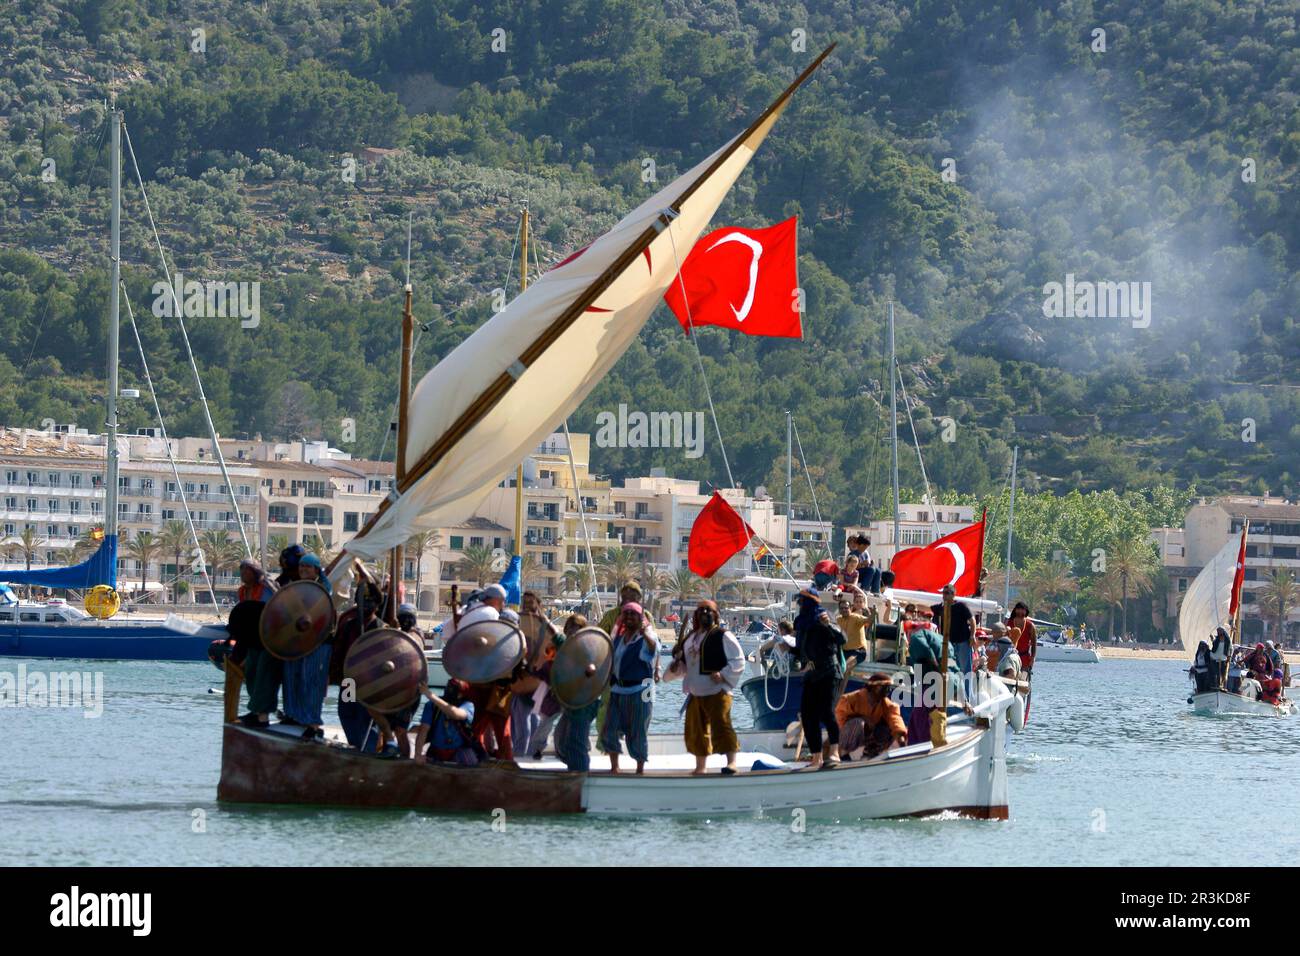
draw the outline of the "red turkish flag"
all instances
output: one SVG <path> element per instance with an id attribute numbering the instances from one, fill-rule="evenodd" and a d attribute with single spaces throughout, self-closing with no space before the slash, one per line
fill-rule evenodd
<path id="1" fill-rule="evenodd" d="M 983 555 L 984 520 L 947 535 L 924 547 L 904 549 L 895 555 L 889 567 L 895 577 L 893 587 L 903 589 L 939 592 L 946 584 L 953 584 L 957 597 L 972 597 L 978 584 Z"/>
<path id="2" fill-rule="evenodd" d="M 711 577 L 733 556 L 747 545 L 755 533 L 734 509 L 716 491 L 693 523 L 688 546 L 688 564 L 691 571 L 705 578 Z"/>
<path id="3" fill-rule="evenodd" d="M 686 331 L 693 326 L 713 325 L 739 330 L 750 335 L 801 338 L 801 315 L 797 295 L 797 218 L 763 229 L 721 228 L 698 240 L 664 297 Z"/>
<path id="4" fill-rule="evenodd" d="M 1236 563 L 1230 601 L 1229 616 L 1229 621 L 1236 621 L 1244 579 L 1246 543 L 1248 525 L 1243 525 L 1239 551 Z"/>

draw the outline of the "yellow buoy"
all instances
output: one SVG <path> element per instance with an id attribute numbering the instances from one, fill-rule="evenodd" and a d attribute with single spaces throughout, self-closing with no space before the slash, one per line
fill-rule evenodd
<path id="1" fill-rule="evenodd" d="M 84 599 L 85 610 L 92 616 L 98 619 L 106 619 L 112 617 L 121 607 L 121 598 L 114 588 L 106 585 L 100 585 L 94 587 L 87 592 Z"/>

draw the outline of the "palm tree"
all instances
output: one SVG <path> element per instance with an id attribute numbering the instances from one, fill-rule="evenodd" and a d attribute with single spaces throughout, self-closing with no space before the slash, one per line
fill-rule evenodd
<path id="1" fill-rule="evenodd" d="M 642 585 L 645 605 L 654 617 L 658 617 L 659 604 L 663 601 L 663 590 L 666 584 L 668 576 L 661 570 L 643 560 L 638 571 L 638 581 Z"/>
<path id="2" fill-rule="evenodd" d="M 463 549 L 463 556 L 457 563 L 458 573 L 469 579 L 475 581 L 480 588 L 485 585 L 488 579 L 494 572 L 494 564 L 495 560 L 493 549 L 485 545 L 471 545 Z"/>
<path id="3" fill-rule="evenodd" d="M 333 556 L 333 549 L 326 544 L 321 536 L 315 533 L 304 536 L 303 545 L 310 553 L 314 554 L 321 560 L 323 565 L 327 565 Z"/>
<path id="4" fill-rule="evenodd" d="M 1020 594 L 1027 604 L 1035 609 L 1037 613 L 1046 614 L 1059 607 L 1059 599 L 1076 591 L 1078 586 L 1072 575 L 1070 567 L 1063 562 L 1035 562 L 1025 569 Z"/>
<path id="5" fill-rule="evenodd" d="M 78 561 L 97 551 L 103 540 L 103 526 L 94 526 L 85 530 L 81 533 L 73 547 L 76 557 Z"/>
<path id="6" fill-rule="evenodd" d="M 174 574 L 172 591 L 174 604 L 178 603 L 179 595 L 176 585 L 179 581 L 181 576 L 181 559 L 184 553 L 188 550 L 190 542 L 189 530 L 186 522 L 178 519 L 171 519 L 165 523 L 159 536 L 159 544 L 164 553 L 170 554 L 174 560 Z"/>
<path id="7" fill-rule="evenodd" d="M 19 535 L 17 541 L 18 548 L 23 556 L 26 570 L 30 571 L 32 562 L 39 549 L 46 544 L 46 540 L 31 526 L 26 526 Z M 29 583 L 27 587 L 27 595 L 30 600 L 32 593 L 32 587 Z"/>
<path id="8" fill-rule="evenodd" d="M 414 559 L 415 565 L 415 604 L 418 606 L 422 583 L 422 567 L 423 557 L 438 546 L 440 536 L 436 529 L 415 534 L 407 541 L 406 548 L 408 555 Z"/>
<path id="9" fill-rule="evenodd" d="M 664 587 L 665 596 L 671 598 L 676 602 L 686 602 L 700 593 L 703 582 L 704 581 L 687 568 L 676 568 L 667 577 Z"/>
<path id="10" fill-rule="evenodd" d="M 608 548 L 597 562 L 598 573 L 604 578 L 604 582 L 615 594 L 623 584 L 632 578 L 633 573 L 640 563 L 640 558 L 635 548 L 625 547 Z"/>
<path id="11" fill-rule="evenodd" d="M 1112 569 L 1092 580 L 1091 593 L 1096 600 L 1109 609 L 1109 638 L 1114 639 L 1114 616 L 1115 608 L 1121 605 L 1124 599 L 1124 588 L 1118 573 Z"/>
<path id="12" fill-rule="evenodd" d="M 1279 646 L 1284 646 L 1286 639 L 1286 621 L 1291 611 L 1300 599 L 1300 588 L 1292 571 L 1285 568 L 1275 568 L 1262 588 L 1255 592 L 1261 614 L 1269 616 L 1276 625 L 1275 641 L 1279 642 Z"/>
<path id="13" fill-rule="evenodd" d="M 211 573 L 217 575 L 236 564 L 243 553 L 234 544 L 228 531 L 217 529 L 208 529 L 200 534 L 201 547 Z"/>
<path id="14" fill-rule="evenodd" d="M 562 579 L 562 586 L 566 592 L 574 592 L 581 596 L 587 596 L 594 588 L 595 582 L 590 569 L 586 564 L 581 565 L 570 565 L 565 569 Z"/>
<path id="15" fill-rule="evenodd" d="M 288 536 L 283 534 L 268 535 L 263 556 L 263 567 L 269 569 L 272 565 L 272 555 L 277 564 L 281 553 L 289 546 Z"/>
<path id="16" fill-rule="evenodd" d="M 35 528 L 27 525 L 18 536 L 18 547 L 24 558 L 26 570 L 30 571 L 32 562 L 39 549 L 46 544 L 46 539 L 39 535 Z"/>
<path id="17" fill-rule="evenodd" d="M 160 540 L 149 530 L 140 530 L 136 535 L 134 539 L 128 543 L 126 550 L 130 557 L 139 562 L 141 577 L 141 592 L 147 594 L 148 566 L 162 550 Z"/>
<path id="18" fill-rule="evenodd" d="M 1117 539 L 1107 553 L 1108 572 L 1114 572 L 1120 577 L 1121 586 L 1122 632 L 1127 634 L 1127 600 L 1131 588 L 1135 596 L 1140 596 L 1150 590 L 1158 565 L 1154 545 L 1143 534 L 1135 534 L 1129 537 Z"/>

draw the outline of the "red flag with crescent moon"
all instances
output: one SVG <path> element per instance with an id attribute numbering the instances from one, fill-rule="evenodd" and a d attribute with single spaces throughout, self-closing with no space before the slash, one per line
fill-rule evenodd
<path id="1" fill-rule="evenodd" d="M 750 335 L 801 338 L 802 333 L 797 271 L 797 217 L 763 229 L 725 227 L 700 238 L 682 264 L 678 279 L 674 280 L 663 297 L 687 332 L 693 326 L 710 325 L 736 329 Z"/>
<path id="2" fill-rule="evenodd" d="M 924 547 L 904 549 L 895 555 L 889 566 L 895 577 L 893 588 L 937 592 L 949 584 L 953 584 L 957 597 L 972 597 L 977 589 L 983 556 L 984 519 L 943 537 Z"/>

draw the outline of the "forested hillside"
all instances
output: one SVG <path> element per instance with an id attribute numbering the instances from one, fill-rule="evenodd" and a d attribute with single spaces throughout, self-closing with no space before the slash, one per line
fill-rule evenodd
<path id="1" fill-rule="evenodd" d="M 930 483 L 945 494 L 990 495 L 1003 487 L 1013 444 L 1029 490 L 1143 492 L 1157 485 L 1300 493 L 1299 277 L 1300 17 L 1292 0 L 1034 3 L 681 0 L 288 0 L 255 4 L 225 0 L 89 0 L 57 4 L 18 0 L 0 24 L 0 422 L 37 426 L 44 417 L 96 426 L 107 286 L 105 97 L 116 91 L 166 247 L 187 278 L 261 281 L 262 323 L 251 330 L 230 319 L 191 319 L 191 332 L 220 431 L 341 439 L 340 419 L 357 419 L 356 454 L 379 453 L 392 404 L 408 213 L 413 219 L 412 273 L 422 334 L 416 364 L 427 369 L 491 313 L 492 290 L 506 283 L 519 208 L 527 200 L 535 218 L 541 269 L 582 246 L 646 196 L 735 134 L 828 42 L 839 46 L 787 113 L 718 215 L 719 224 L 766 225 L 796 213 L 807 311 L 803 341 L 767 340 L 707 329 L 699 337 L 732 468 L 741 484 L 784 485 L 784 409 L 793 408 L 823 511 L 840 523 L 879 511 L 887 496 L 882 350 L 886 302 L 897 302 L 900 362 Z M 570 423 L 589 431 L 601 409 L 700 410 L 702 389 L 691 346 L 666 308 Z M 151 314 L 151 285 L 162 277 L 133 171 L 128 165 L 123 246 L 130 292 L 173 432 L 202 432 L 174 321 Z M 1044 286 L 1069 275 L 1094 282 L 1151 282 L 1150 327 L 1121 318 L 1044 318 Z M 594 468 L 615 476 L 656 467 L 720 484 L 727 474 L 711 432 L 701 460 L 674 450 L 598 449 Z M 397 150 L 345 177 L 345 158 L 368 147 Z M 916 494 L 922 479 L 910 446 L 900 456 L 905 482 Z M 131 427 L 153 424 L 144 401 L 125 410 Z M 127 338 L 125 379 L 138 376 Z M 644 160 L 653 159 L 657 182 L 643 182 Z"/>

